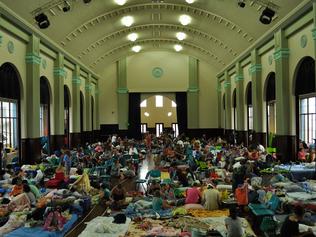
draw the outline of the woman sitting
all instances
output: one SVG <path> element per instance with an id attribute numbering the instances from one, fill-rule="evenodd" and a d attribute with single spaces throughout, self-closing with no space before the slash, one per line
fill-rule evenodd
<path id="1" fill-rule="evenodd" d="M 65 170 L 63 166 L 63 165 L 60 164 L 55 171 L 55 175 L 54 178 L 48 181 L 47 180 L 46 186 L 50 188 L 56 188 L 61 186 L 61 184 L 65 182 Z"/>
<path id="2" fill-rule="evenodd" d="M 158 191 L 155 191 L 154 196 L 152 202 L 152 207 L 154 211 L 160 211 L 164 209 L 170 208 L 171 206 L 167 204 L 166 200 L 163 200 L 161 197 L 160 191 L 156 190 Z"/>

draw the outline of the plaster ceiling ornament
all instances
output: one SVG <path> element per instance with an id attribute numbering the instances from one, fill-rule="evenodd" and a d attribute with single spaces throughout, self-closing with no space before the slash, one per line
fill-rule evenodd
<path id="1" fill-rule="evenodd" d="M 153 67 L 152 73 L 153 77 L 158 79 L 162 77 L 164 72 L 163 69 L 159 67 L 155 67 L 154 69 Z"/>

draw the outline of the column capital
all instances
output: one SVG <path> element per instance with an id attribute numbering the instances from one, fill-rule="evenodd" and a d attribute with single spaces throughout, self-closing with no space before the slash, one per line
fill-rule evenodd
<path id="1" fill-rule="evenodd" d="M 279 48 L 275 50 L 274 54 L 274 58 L 275 60 L 279 60 L 283 58 L 288 58 L 290 54 L 290 49 L 288 48 Z"/>
<path id="2" fill-rule="evenodd" d="M 312 34 L 312 37 L 315 41 L 316 39 L 316 26 L 311 30 Z"/>
<path id="3" fill-rule="evenodd" d="M 189 88 L 188 88 L 187 92 L 192 93 L 198 93 L 199 92 L 199 88 L 193 87 Z"/>
<path id="4" fill-rule="evenodd" d="M 117 91 L 118 94 L 128 94 L 129 92 L 127 88 L 118 88 Z"/>
<path id="5" fill-rule="evenodd" d="M 227 89 L 225 88 L 230 88 L 231 87 L 231 83 L 229 81 L 225 81 L 224 84 L 224 88 Z"/>
<path id="6" fill-rule="evenodd" d="M 89 83 L 85 85 L 85 91 L 87 92 L 91 92 L 92 90 L 92 85 L 93 84 Z"/>
<path id="7" fill-rule="evenodd" d="M 62 67 L 54 67 L 53 72 L 55 77 L 56 76 L 65 77 L 66 75 L 65 69 Z"/>
<path id="8" fill-rule="evenodd" d="M 76 76 L 75 75 L 72 79 L 72 84 L 75 84 L 80 85 L 81 84 L 81 80 L 80 77 Z"/>
<path id="9" fill-rule="evenodd" d="M 38 54 L 31 52 L 29 53 L 27 53 L 25 57 L 26 64 L 27 63 L 34 64 L 36 64 L 40 65 L 41 63 L 41 58 Z"/>
<path id="10" fill-rule="evenodd" d="M 238 74 L 234 77 L 236 78 L 234 78 L 236 83 L 240 81 L 243 81 L 244 79 L 244 78 L 243 74 Z"/>
<path id="11" fill-rule="evenodd" d="M 252 74 L 259 72 L 263 71 L 262 70 L 262 64 L 252 64 L 249 69 L 249 73 Z"/>

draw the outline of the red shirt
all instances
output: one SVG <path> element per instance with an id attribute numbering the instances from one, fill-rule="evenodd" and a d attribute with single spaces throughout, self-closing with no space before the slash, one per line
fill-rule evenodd
<path id="1" fill-rule="evenodd" d="M 200 191 L 195 187 L 191 187 L 193 188 L 189 188 L 186 192 L 186 198 L 185 203 L 188 204 L 195 204 L 199 202 L 200 196 Z"/>

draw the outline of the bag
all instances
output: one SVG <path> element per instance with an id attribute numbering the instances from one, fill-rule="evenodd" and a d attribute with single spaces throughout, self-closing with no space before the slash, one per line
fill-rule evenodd
<path id="1" fill-rule="evenodd" d="M 246 184 L 242 185 L 244 186 L 239 187 L 235 190 L 235 194 L 237 201 L 238 205 L 248 205 L 248 185 Z"/>

